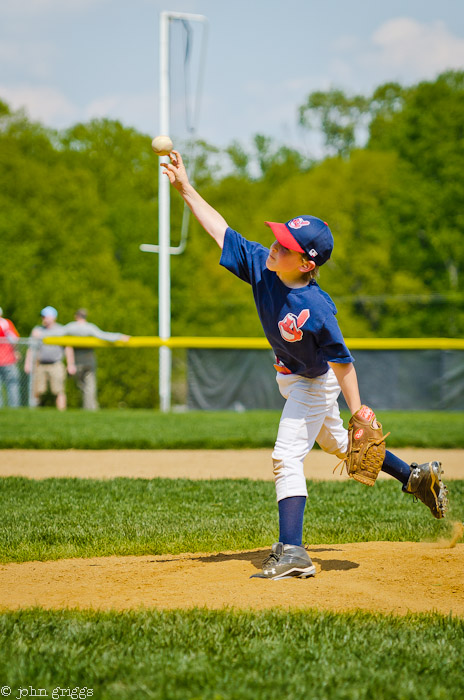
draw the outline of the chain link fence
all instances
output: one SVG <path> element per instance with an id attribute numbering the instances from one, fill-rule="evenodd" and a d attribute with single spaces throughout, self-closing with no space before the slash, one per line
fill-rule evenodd
<path id="1" fill-rule="evenodd" d="M 34 387 L 38 351 L 40 346 L 40 340 L 19 338 L 14 342 L 1 338 L 0 343 L 0 408 L 5 407 L 15 408 L 27 406 L 31 407 L 35 406 Z M 31 369 L 28 374 L 25 370 L 25 362 L 28 349 Z"/>
<path id="2" fill-rule="evenodd" d="M 97 385 L 96 390 L 98 403 L 101 408 L 159 408 L 158 385 L 158 348 L 109 346 L 95 348 L 95 370 Z M 39 405 L 36 395 L 37 379 L 40 372 L 38 360 L 42 340 L 27 338 L 20 338 L 15 342 L 0 338 L 0 408 L 35 407 Z M 180 348 L 172 351 L 172 410 L 182 411 L 186 409 L 187 399 L 187 350 Z M 65 391 L 68 408 L 83 408 L 83 391 L 79 384 L 79 376 L 65 375 Z M 56 399 L 49 388 L 40 398 L 40 405 L 54 407 Z"/>

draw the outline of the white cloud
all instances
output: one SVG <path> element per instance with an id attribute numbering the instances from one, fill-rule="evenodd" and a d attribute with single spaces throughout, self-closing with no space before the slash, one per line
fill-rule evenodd
<path id="1" fill-rule="evenodd" d="M 50 86 L 44 86 L 22 85 L 12 86 L 0 85 L 0 97 L 15 110 L 23 108 L 32 119 L 42 122 L 46 125 L 58 128 L 69 125 L 74 120 L 78 117 L 78 111 L 71 101 L 69 100 L 55 88 Z"/>
<path id="2" fill-rule="evenodd" d="M 450 32 L 443 21 L 437 21 L 429 23 L 423 23 L 411 18 L 402 17 L 388 20 L 376 30 L 370 39 L 374 47 L 377 60 L 386 67 L 390 67 L 396 71 L 405 71 L 408 75 L 420 77 L 432 77 L 436 74 L 450 68 L 460 68 L 464 66 L 464 39 L 458 37 Z"/>
<path id="3" fill-rule="evenodd" d="M 326 73 L 319 76 L 318 85 L 311 89 L 323 89 L 323 83 L 328 81 L 331 86 L 344 86 L 344 90 L 365 93 L 385 81 L 397 81 L 404 84 L 426 79 L 433 79 L 440 73 L 448 69 L 464 69 L 464 39 L 454 34 L 443 21 L 422 22 L 408 17 L 396 17 L 384 22 L 369 36 L 342 35 L 331 43 L 332 56 L 327 65 Z"/>
<path id="4" fill-rule="evenodd" d="M 41 122 L 45 125 L 54 128 L 66 128 L 79 121 L 86 121 L 96 118 L 106 118 L 118 120 L 128 126 L 134 126 L 138 129 L 145 129 L 148 134 L 156 132 L 156 99 L 153 93 L 131 94 L 117 94 L 103 96 L 82 107 L 75 104 L 56 88 L 44 85 L 38 86 L 27 84 L 15 86 L 0 85 L 0 97 L 14 110 L 24 109 L 30 118 Z"/>

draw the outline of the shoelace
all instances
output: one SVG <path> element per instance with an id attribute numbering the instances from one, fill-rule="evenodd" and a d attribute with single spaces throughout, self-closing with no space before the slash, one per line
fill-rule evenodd
<path id="1" fill-rule="evenodd" d="M 271 564 L 276 564 L 279 560 L 279 556 L 276 552 L 272 552 L 269 556 L 265 558 L 262 564 L 263 568 L 270 565 Z"/>

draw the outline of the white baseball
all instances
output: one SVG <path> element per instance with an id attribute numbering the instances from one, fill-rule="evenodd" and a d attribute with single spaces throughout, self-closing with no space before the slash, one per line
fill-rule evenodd
<path id="1" fill-rule="evenodd" d="M 166 135 L 159 135 L 153 139 L 151 146 L 156 155 L 161 156 L 169 155 L 173 148 L 173 143 L 170 137 Z"/>

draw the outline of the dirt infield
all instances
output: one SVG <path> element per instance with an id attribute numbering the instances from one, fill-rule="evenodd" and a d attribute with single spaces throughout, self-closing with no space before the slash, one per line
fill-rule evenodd
<path id="1" fill-rule="evenodd" d="M 265 550 L 256 551 L 133 557 L 118 557 L 64 560 L 53 562 L 30 562 L 0 566 L 0 587 L 2 591 L 2 607 L 12 609 L 37 605 L 46 608 L 132 609 L 141 607 L 162 609 L 202 607 L 212 608 L 265 609 L 279 607 L 290 609 L 314 608 L 337 611 L 359 609 L 398 614 L 435 611 L 464 617 L 464 543 L 452 547 L 447 543 L 369 542 L 352 544 L 315 546 L 309 551 L 318 569 L 315 577 L 305 580 L 268 581 L 249 577 L 259 569 Z"/>
<path id="2" fill-rule="evenodd" d="M 359 609 L 399 614 L 435 611 L 464 617 L 464 544 L 459 543 L 463 533 L 462 523 L 455 523 L 454 535 L 450 540 L 437 543 L 375 542 L 313 546 L 309 552 L 317 567 L 316 577 L 306 580 L 287 580 L 275 582 L 249 578 L 258 571 L 266 550 L 132 557 L 114 557 L 0 565 L 1 609 L 14 609 L 36 605 L 48 608 L 134 609 L 155 607 L 161 609 L 196 607 L 250 609 L 320 609 L 338 611 Z M 215 451 L 26 451 L 3 450 L 0 454 L 0 476 L 106 478 L 117 476 L 191 478 L 239 478 L 272 479 L 269 450 Z M 464 478 L 462 451 L 398 450 L 397 454 L 407 461 L 427 461 L 433 458 L 443 460 L 447 478 Z M 347 478 L 332 475 L 333 457 L 314 451 L 307 465 L 307 477 L 317 479 Z"/>
<path id="3" fill-rule="evenodd" d="M 22 476 L 30 478 L 70 477 L 103 479 L 119 477 L 148 478 L 162 477 L 169 478 L 213 479 L 220 478 L 243 478 L 273 480 L 271 449 L 245 449 L 241 450 L 103 450 L 0 450 L 0 476 Z M 395 450 L 395 454 L 408 463 L 414 462 L 421 463 L 437 459 L 442 461 L 446 479 L 464 479 L 464 450 L 437 450 L 408 448 Z M 346 474 L 332 473 L 338 459 L 319 450 L 313 450 L 307 459 L 305 465 L 307 478 L 318 480 L 347 480 Z M 392 478 L 381 472 L 380 478 Z"/>

